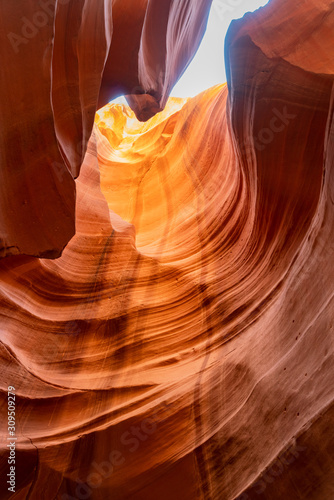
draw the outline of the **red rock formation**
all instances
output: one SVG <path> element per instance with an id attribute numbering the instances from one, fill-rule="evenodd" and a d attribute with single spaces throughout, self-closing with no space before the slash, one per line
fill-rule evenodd
<path id="1" fill-rule="evenodd" d="M 331 2 L 311 0 L 288 5 L 286 0 L 274 0 L 265 8 L 231 25 L 226 44 L 228 85 L 217 86 L 190 100 L 169 99 L 166 109 L 146 123 L 139 123 L 129 108 L 118 104 L 100 109 L 76 187 L 76 233 L 58 260 L 19 256 L 5 258 L 0 262 L 2 335 L 2 434 L 7 436 L 7 385 L 16 387 L 17 421 L 17 498 L 151 500 L 160 499 L 205 500 L 294 499 L 332 500 L 334 488 L 332 428 L 333 422 L 333 259 L 334 183 L 333 76 L 329 66 L 334 47 L 327 30 L 334 26 Z M 5 475 L 8 467 L 5 451 L 0 471 Z"/>
<path id="2" fill-rule="evenodd" d="M 146 119 L 164 106 L 170 90 L 194 54 L 203 34 L 211 0 L 184 0 L 180 2 L 163 2 L 166 8 L 159 12 L 160 0 L 125 0 L 112 2 L 108 0 L 40 0 L 38 4 L 31 0 L 19 0 L 11 3 L 4 0 L 0 3 L 1 25 L 1 44 L 0 53 L 3 68 L 1 86 L 3 96 L 0 111 L 2 117 L 1 152 L 0 235 L 0 256 L 23 254 L 53 258 L 58 256 L 75 232 L 75 184 L 91 133 L 96 109 L 118 95 L 128 93 L 129 99 L 139 115 Z M 157 48 L 157 54 L 148 53 L 150 43 Z M 140 97 L 131 97 L 131 93 L 140 93 Z"/>

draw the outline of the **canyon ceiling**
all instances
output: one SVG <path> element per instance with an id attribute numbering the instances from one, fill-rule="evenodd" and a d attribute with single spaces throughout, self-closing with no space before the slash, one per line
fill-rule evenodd
<path id="1" fill-rule="evenodd" d="M 169 98 L 170 91 L 195 54 L 205 30 L 212 0 L 0 0 L 1 74 L 0 192 L 1 436 L 1 499 L 177 500 L 334 500 L 334 344 L 333 339 L 334 317 L 334 3 L 330 0 L 271 0 L 267 6 L 231 23 L 225 42 L 226 82 L 189 99 Z M 16 387 L 16 492 L 8 492 L 7 387 Z M 126 95 L 129 106 L 108 103 L 118 95 Z"/>

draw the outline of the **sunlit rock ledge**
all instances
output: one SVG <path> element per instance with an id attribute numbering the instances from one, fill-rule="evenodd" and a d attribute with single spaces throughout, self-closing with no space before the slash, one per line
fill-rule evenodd
<path id="1" fill-rule="evenodd" d="M 19 255 L 0 260 L 2 434 L 7 435 L 7 386 L 16 387 L 17 453 L 16 498 L 151 500 L 162 499 L 203 500 L 294 499 L 331 500 L 334 491 L 333 448 L 333 370 L 334 280 L 333 255 L 334 187 L 333 72 L 330 60 L 334 54 L 333 39 L 327 35 L 334 25 L 331 1 L 295 3 L 273 0 L 268 6 L 232 24 L 226 40 L 227 84 L 216 86 L 191 99 L 169 99 L 164 110 L 142 124 L 128 106 L 113 104 L 99 109 L 78 178 L 74 181 L 76 193 L 75 234 L 57 260 Z M 7 474 L 6 441 L 2 442 L 1 474 Z"/>

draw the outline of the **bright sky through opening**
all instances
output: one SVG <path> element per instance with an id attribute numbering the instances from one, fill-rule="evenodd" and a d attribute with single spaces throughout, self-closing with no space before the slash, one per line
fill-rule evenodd
<path id="1" fill-rule="evenodd" d="M 193 97 L 203 91 L 217 84 L 226 82 L 226 78 L 224 62 L 224 42 L 227 30 L 231 21 L 240 18 L 247 12 L 251 12 L 268 3 L 268 0 L 213 0 L 206 32 L 203 38 L 200 46 L 194 58 L 180 79 L 173 88 L 170 95 L 176 97 Z"/>
<path id="2" fill-rule="evenodd" d="M 227 30 L 232 20 L 240 18 L 247 12 L 252 12 L 267 4 L 270 0 L 213 0 L 206 31 L 202 40 L 199 48 L 192 61 L 184 73 L 171 91 L 170 95 L 174 97 L 193 97 L 203 91 L 215 85 L 226 82 L 226 77 L 224 59 L 224 42 Z M 127 104 L 124 97 L 120 96 L 111 102 Z"/>

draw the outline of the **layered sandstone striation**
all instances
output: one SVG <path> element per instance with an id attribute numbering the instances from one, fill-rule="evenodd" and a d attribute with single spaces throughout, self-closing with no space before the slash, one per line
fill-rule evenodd
<path id="1" fill-rule="evenodd" d="M 19 0 L 11 3 L 4 0 L 0 4 L 0 55 L 3 67 L 1 81 L 2 97 L 0 107 L 2 126 L 0 141 L 1 188 L 0 195 L 0 257 L 20 254 L 54 258 L 60 256 L 63 249 L 75 232 L 75 179 L 78 175 L 92 130 L 96 109 L 121 94 L 128 94 L 129 101 L 141 119 L 147 119 L 165 106 L 170 90 L 195 53 L 205 29 L 211 0 L 186 0 L 179 2 L 152 0 L 98 0 L 38 0 Z M 155 54 L 148 48 L 152 45 L 156 48 Z"/>
<path id="2" fill-rule="evenodd" d="M 333 7 L 329 0 L 290 3 L 286 0 L 272 0 L 268 6 L 231 24 L 226 41 L 227 84 L 218 85 L 191 99 L 169 99 L 163 111 L 142 124 L 128 105 L 107 105 L 98 111 L 81 170 L 76 182 L 76 233 L 57 260 L 18 255 L 0 260 L 2 334 L 1 338 L 2 430 L 6 436 L 6 393 L 8 385 L 16 387 L 17 415 L 17 498 L 167 500 L 332 499 L 334 495 L 333 444 L 333 383 L 334 271 L 333 267 L 334 179 L 333 71 L 334 39 L 327 36 L 334 27 Z M 156 82 L 153 111 L 163 106 L 169 87 L 147 72 L 140 84 L 146 92 Z M 145 51 L 147 40 L 143 35 L 137 65 L 154 65 L 159 53 Z M 59 116 L 57 138 L 67 159 L 71 142 Z M 157 16 L 157 5 L 151 4 L 143 22 L 150 26 L 150 16 Z M 1 473 L 8 473 L 4 446 Z"/>

